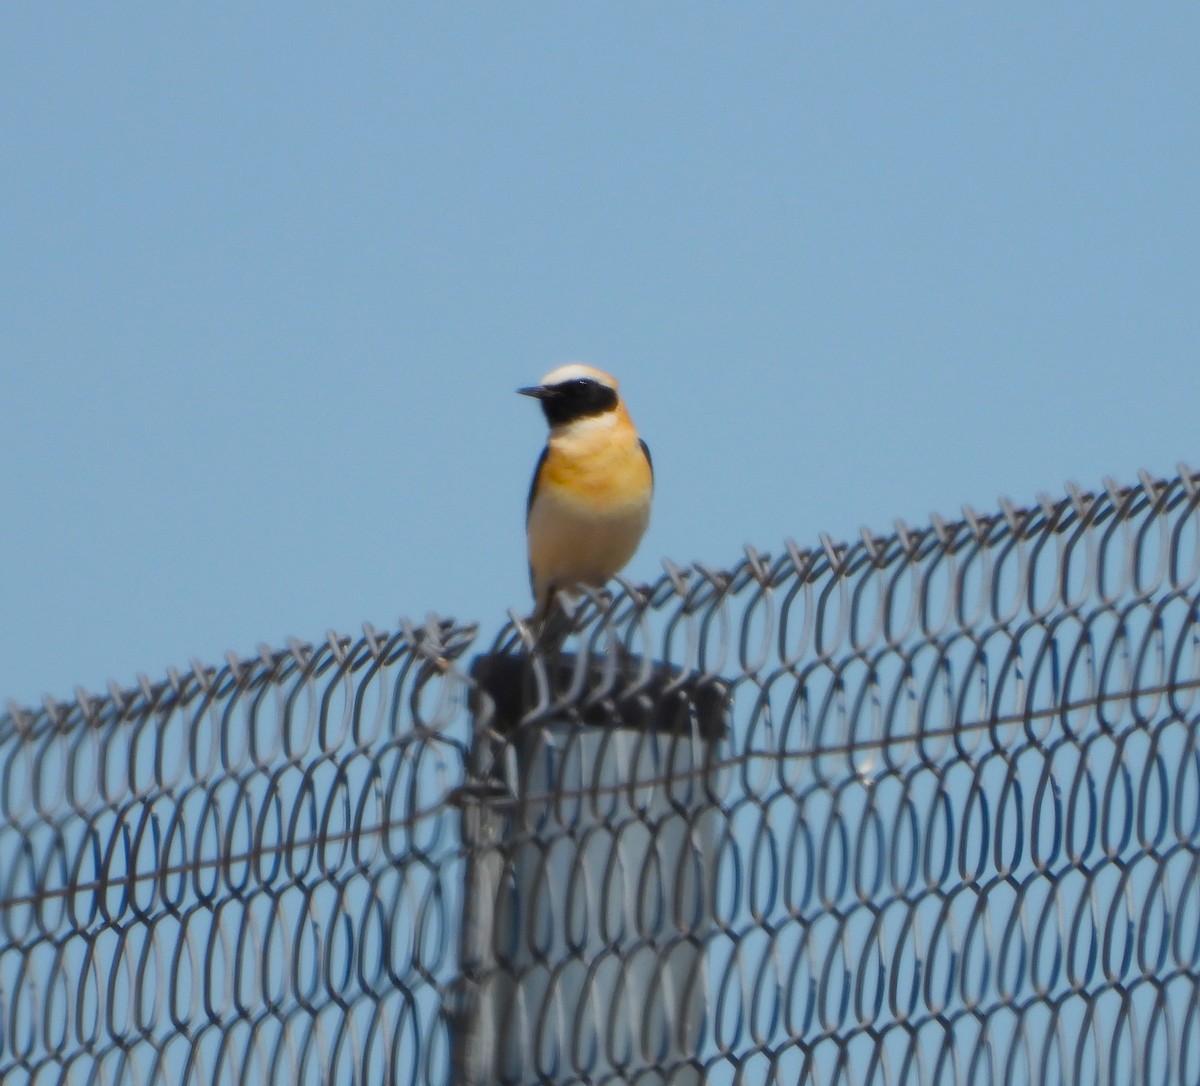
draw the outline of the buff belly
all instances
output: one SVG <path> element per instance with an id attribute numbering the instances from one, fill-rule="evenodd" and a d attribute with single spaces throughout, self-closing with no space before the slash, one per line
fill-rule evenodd
<path id="1" fill-rule="evenodd" d="M 534 594 L 540 611 L 548 604 L 550 594 L 558 590 L 586 586 L 599 588 L 623 568 L 632 557 L 647 527 L 650 513 L 650 494 L 634 501 L 582 502 L 560 488 L 548 485 L 535 497 L 527 525 L 530 563 Z"/>

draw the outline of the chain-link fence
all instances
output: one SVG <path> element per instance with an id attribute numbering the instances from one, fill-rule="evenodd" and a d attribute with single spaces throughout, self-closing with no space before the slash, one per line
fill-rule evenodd
<path id="1" fill-rule="evenodd" d="M 481 656 L 472 629 L 440 622 L 203 668 L 134 690 L 0 717 L 0 1082 L 8 1083 L 447 1083 L 1128 1084 L 1197 1086 L 1200 1067 L 1200 476 L 1178 476 L 960 520 L 769 556 L 751 551 L 732 571 L 668 568 L 660 582 L 589 601 L 562 653 L 541 654 L 517 621 Z"/>

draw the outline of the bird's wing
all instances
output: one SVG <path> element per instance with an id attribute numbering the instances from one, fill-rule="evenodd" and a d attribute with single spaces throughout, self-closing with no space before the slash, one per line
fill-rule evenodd
<path id="1" fill-rule="evenodd" d="M 526 520 L 528 526 L 529 516 L 530 516 L 535 495 L 537 491 L 539 478 L 549 452 L 549 447 L 548 445 L 543 448 L 532 476 L 527 499 L 527 513 Z"/>
<path id="2" fill-rule="evenodd" d="M 649 448 L 645 440 L 639 439 L 641 447 L 651 471 L 651 479 L 653 483 L 654 471 L 653 464 Z"/>

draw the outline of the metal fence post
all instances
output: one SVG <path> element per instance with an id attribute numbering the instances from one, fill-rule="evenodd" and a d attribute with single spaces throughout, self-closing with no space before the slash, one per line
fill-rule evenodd
<path id="1" fill-rule="evenodd" d="M 693 1086 L 701 1081 L 700 1047 L 707 1033 L 705 948 L 712 921 L 712 869 L 715 861 L 713 777 L 716 745 L 726 729 L 726 691 L 718 684 L 683 680 L 661 668 L 632 700 L 603 699 L 581 712 L 582 699 L 559 717 L 520 725 L 530 688 L 528 660 L 520 656 L 479 657 L 472 670 L 478 691 L 471 785 L 464 792 L 462 827 L 468 862 L 462 945 L 463 998 L 456 1036 L 456 1082 L 461 1086 L 619 1081 Z M 556 663 L 559 678 L 571 672 L 575 661 L 566 657 Z"/>

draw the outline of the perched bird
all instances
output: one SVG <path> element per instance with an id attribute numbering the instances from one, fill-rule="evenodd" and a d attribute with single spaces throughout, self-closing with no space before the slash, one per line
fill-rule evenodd
<path id="1" fill-rule="evenodd" d="M 551 371 L 538 386 L 519 389 L 518 393 L 539 399 L 550 428 L 548 441 L 534 472 L 527 503 L 527 534 L 531 584 L 535 601 L 534 621 L 545 625 L 558 591 L 601 587 L 630 561 L 648 525 L 654 476 L 648 446 L 639 437 L 612 377 L 587 365 L 571 363 Z"/>

